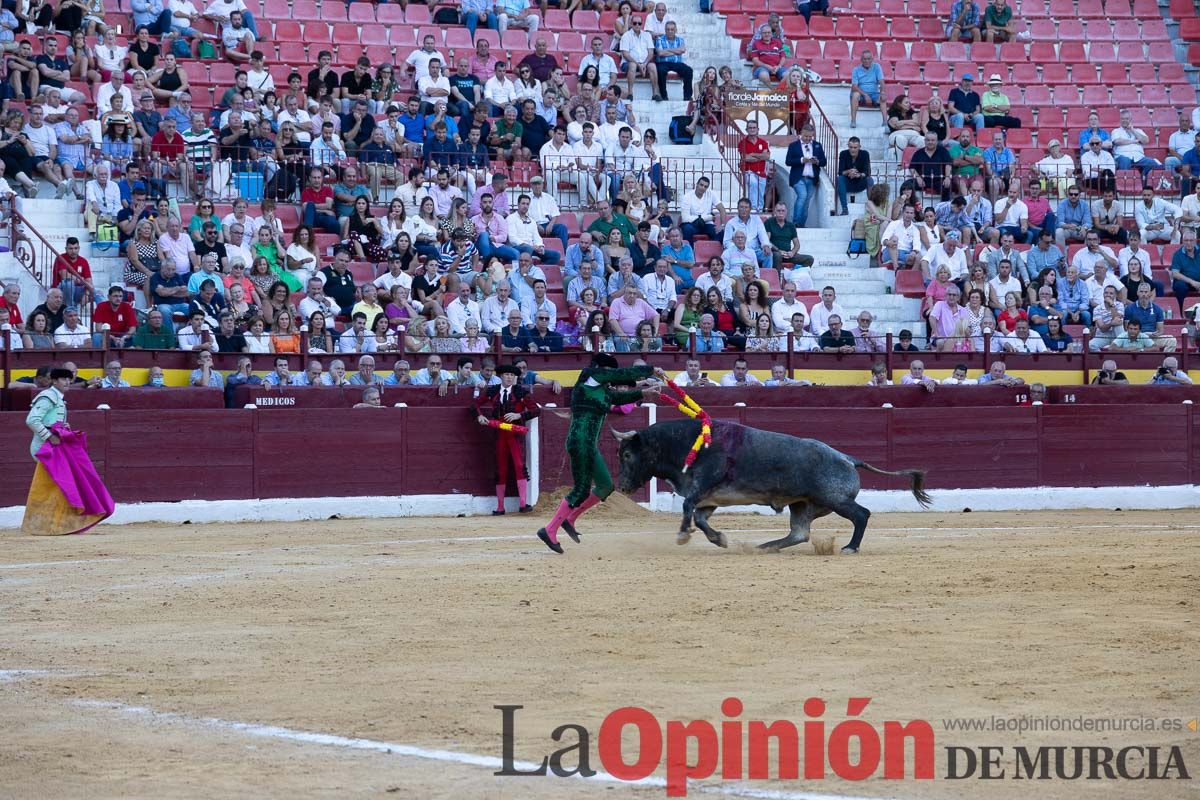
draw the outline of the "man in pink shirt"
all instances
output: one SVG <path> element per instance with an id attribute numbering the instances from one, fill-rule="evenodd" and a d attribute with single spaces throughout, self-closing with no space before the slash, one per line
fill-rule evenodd
<path id="1" fill-rule="evenodd" d="M 657 332 L 660 319 L 656 310 L 641 298 L 637 286 L 631 283 L 625 286 L 623 297 L 612 304 L 609 313 L 610 328 L 615 337 L 632 337 L 636 335 L 638 325 L 646 321 L 651 321 Z M 617 348 L 622 350 L 621 345 L 628 343 L 620 340 Z"/>
<path id="2" fill-rule="evenodd" d="M 478 233 L 476 247 L 480 256 L 485 262 L 494 255 L 506 262 L 515 262 L 519 257 L 519 252 L 513 247 L 507 245 L 508 237 L 508 227 L 504 217 L 494 212 L 493 197 L 490 191 L 480 196 L 480 212 L 471 219 Z"/>
<path id="3" fill-rule="evenodd" d="M 938 339 L 954 335 L 955 330 L 958 320 L 968 314 L 967 310 L 959 304 L 961 293 L 956 285 L 952 284 L 947 287 L 945 299 L 934 304 L 929 315 L 930 334 L 933 338 Z"/>

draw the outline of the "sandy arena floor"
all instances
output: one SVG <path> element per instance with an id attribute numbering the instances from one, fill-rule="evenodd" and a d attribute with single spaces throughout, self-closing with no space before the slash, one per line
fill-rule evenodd
<path id="1" fill-rule="evenodd" d="M 927 719 L 937 732 L 937 781 L 701 782 L 692 796 L 803 798 L 1200 798 L 1197 781 L 946 781 L 944 747 L 951 745 L 1181 745 L 1190 774 L 1200 774 L 1200 733 L 950 733 L 944 717 L 1044 715 L 1193 719 L 1200 711 L 1195 588 L 1200 571 L 1200 526 L 1194 513 L 876 514 L 859 556 L 816 557 L 808 544 L 779 555 L 754 555 L 747 546 L 782 534 L 787 517 L 715 516 L 736 546 L 724 552 L 697 535 L 686 548 L 674 544 L 675 517 L 625 507 L 584 518 L 585 542 L 555 557 L 530 536 L 534 517 L 419 519 L 278 524 L 101 527 L 98 535 L 39 540 L 0 530 L 0 798 L 160 798 L 282 797 L 525 798 L 664 797 L 665 789 L 571 779 L 494 777 L 492 767 L 428 757 L 437 749 L 490 758 L 501 756 L 499 704 L 519 704 L 516 756 L 536 761 L 556 748 L 548 733 L 563 722 L 590 729 L 594 770 L 597 732 L 606 713 L 625 705 L 643 706 L 666 719 L 721 721 L 720 701 L 734 694 L 745 703 L 744 719 L 804 721 L 803 700 L 816 695 L 828 700 L 827 731 L 843 718 L 848 696 L 871 697 L 867 721 Z M 826 518 L 817 526 L 846 538 L 846 523 Z"/>

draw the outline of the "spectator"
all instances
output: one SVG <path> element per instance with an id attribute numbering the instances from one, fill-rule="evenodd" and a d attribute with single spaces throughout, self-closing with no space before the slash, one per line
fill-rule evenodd
<path id="1" fill-rule="evenodd" d="M 1008 375 L 1006 372 L 1006 365 L 1004 361 L 996 360 L 990 366 L 989 371 L 978 379 L 979 385 L 994 385 L 1010 387 L 1015 386 L 1024 385 L 1024 380 L 1019 377 Z"/>
<path id="2" fill-rule="evenodd" d="M 981 29 L 980 8 L 974 0 L 955 0 L 952 6 L 948 23 L 946 27 L 946 36 L 949 41 L 964 41 L 979 42 L 981 38 Z"/>
<path id="3" fill-rule="evenodd" d="M 1186 207 L 1194 190 L 1200 192 L 1200 181 L 1196 181 L 1196 177 L 1200 175 L 1200 133 L 1196 133 L 1192 147 L 1185 151 L 1181 151 L 1181 162 L 1177 170 L 1182 177 L 1181 184 L 1181 191 L 1185 197 L 1184 201 L 1185 211 L 1190 210 Z M 1191 222 L 1195 224 L 1200 213 L 1196 208 L 1191 208 Z"/>
<path id="4" fill-rule="evenodd" d="M 734 362 L 732 371 L 722 376 L 719 385 L 725 387 L 736 387 L 761 386 L 762 382 L 755 376 L 749 372 L 748 363 L 745 358 L 737 358 Z"/>
<path id="5" fill-rule="evenodd" d="M 849 138 L 847 148 L 839 153 L 836 183 L 837 198 L 841 208 L 840 215 L 848 215 L 848 195 L 852 193 L 857 194 L 865 191 L 875 183 L 871 178 L 870 153 L 862 148 L 860 138 L 853 136 Z M 835 216 L 840 213 L 835 208 Z"/>
<path id="6" fill-rule="evenodd" d="M 1003 133 L 995 131 L 992 135 L 992 146 L 983 151 L 984 172 L 988 179 L 989 197 L 994 200 L 998 196 L 1006 192 L 1006 188 L 1018 165 L 1015 153 L 1006 146 Z"/>
<path id="7" fill-rule="evenodd" d="M 884 336 L 870 331 L 870 326 L 874 320 L 873 316 L 869 311 L 864 309 L 857 317 L 858 326 L 851 331 L 855 341 L 855 351 L 862 353 L 877 353 L 881 354 L 886 352 L 886 341 Z"/>
<path id="8" fill-rule="evenodd" d="M 912 332 L 906 329 L 902 329 L 897 336 L 898 341 L 893 347 L 893 352 L 918 352 L 919 348 L 912 342 L 913 336 Z"/>
<path id="9" fill-rule="evenodd" d="M 1180 207 L 1155 196 L 1153 188 L 1143 186 L 1141 202 L 1135 204 L 1134 215 L 1142 240 L 1148 243 L 1158 241 L 1170 243 L 1174 241 L 1180 227 L 1181 215 Z"/>
<path id="10" fill-rule="evenodd" d="M 820 180 L 820 171 L 828 164 L 821 142 L 815 141 L 815 130 L 812 125 L 807 125 L 802 129 L 800 139 L 791 143 L 788 148 L 785 163 L 790 168 L 789 182 L 795 195 L 795 203 L 792 221 L 797 228 L 806 227 L 811 200 L 819 196 Z"/>
<path id="11" fill-rule="evenodd" d="M 866 386 L 890 386 L 894 384 L 887 376 L 888 374 L 886 365 L 882 362 L 877 362 L 872 365 L 871 376 Z"/>
<path id="12" fill-rule="evenodd" d="M 1039 336 L 1045 334 L 1048 330 L 1048 320 L 1053 317 L 1057 317 L 1061 319 L 1065 316 L 1065 310 L 1050 286 L 1044 285 L 1038 288 L 1037 303 L 1031 303 L 1028 309 L 1030 329 Z"/>
<path id="13" fill-rule="evenodd" d="M 924 147 L 916 151 L 912 156 L 909 163 L 909 171 L 919 191 L 940 193 L 942 200 L 948 200 L 952 183 L 952 160 L 948 152 L 940 144 L 936 133 L 929 133 L 924 136 Z"/>
<path id="14" fill-rule="evenodd" d="M 1192 385 L 1193 382 L 1186 372 L 1180 370 L 1178 360 L 1172 356 L 1168 356 L 1148 383 L 1155 385 Z"/>
<path id="15" fill-rule="evenodd" d="M 879 108 L 881 99 L 884 95 L 885 86 L 883 72 L 881 66 L 874 62 L 874 54 L 872 49 L 863 49 L 860 58 L 860 64 L 852 69 L 850 92 L 850 128 L 856 127 L 857 112 L 860 107 Z"/>
<path id="16" fill-rule="evenodd" d="M 1047 155 L 1034 164 L 1034 169 L 1047 180 L 1047 189 L 1052 189 L 1059 198 L 1065 197 L 1068 189 L 1075 183 L 1076 167 L 1073 158 L 1062 151 L 1061 144 L 1058 139 L 1051 139 L 1046 146 Z M 1036 185 L 1036 181 L 1030 181 L 1030 188 Z"/>
<path id="17" fill-rule="evenodd" d="M 821 292 L 821 302 L 814 305 L 811 310 L 810 321 L 810 328 L 813 333 L 819 335 L 829 329 L 829 319 L 836 315 L 841 319 L 846 317 L 846 313 L 836 300 L 836 290 L 831 286 L 825 286 Z"/>
<path id="18" fill-rule="evenodd" d="M 982 27 L 985 41 L 989 43 L 1001 43 L 1015 40 L 1016 35 L 1012 9 L 1005 0 L 991 0 L 984 14 Z"/>
<path id="19" fill-rule="evenodd" d="M 677 35 L 677 24 L 673 21 L 666 21 L 665 32 L 657 37 L 654 44 L 657 78 L 658 96 L 664 100 L 668 98 L 666 83 L 668 74 L 675 73 L 683 83 L 683 98 L 686 103 L 692 101 L 693 81 L 693 69 L 683 61 L 687 51 L 685 38 Z"/>
<path id="20" fill-rule="evenodd" d="M 240 64 L 244 64 L 250 61 L 256 39 L 255 33 L 245 24 L 243 12 L 239 11 L 232 11 L 229 15 L 227 22 L 222 25 L 220 34 L 225 56 L 229 60 Z"/>
<path id="21" fill-rule="evenodd" d="M 1121 207 L 1115 200 L 1115 191 L 1111 189 L 1104 189 L 1103 198 L 1093 201 L 1091 205 L 1092 226 L 1102 241 L 1115 241 L 1124 244 L 1127 240 L 1127 236 L 1122 224 L 1123 214 Z"/>
<path id="22" fill-rule="evenodd" d="M 751 42 L 747 50 L 747 57 L 751 63 L 752 76 L 763 85 L 770 86 L 781 80 L 787 70 L 782 64 L 786 45 L 769 25 L 765 31 L 761 31 Z"/>
<path id="23" fill-rule="evenodd" d="M 964 73 L 961 78 L 959 85 L 950 91 L 947 100 L 947 110 L 950 114 L 952 127 L 964 127 L 969 121 L 977 132 L 983 129 L 985 125 L 985 119 L 981 111 L 982 104 L 980 95 L 973 88 L 973 73 Z"/>
<path id="24" fill-rule="evenodd" d="M 982 382 L 982 378 L 979 380 L 967 377 L 968 371 L 967 365 L 963 364 L 956 364 L 950 377 L 942 380 L 942 385 L 975 385 Z"/>
<path id="25" fill-rule="evenodd" d="M 1020 184 L 1018 179 L 1014 179 L 1009 182 L 1007 190 L 1007 196 L 997 201 L 993 208 L 993 214 L 995 225 L 1002 237 L 1007 234 L 1024 243 L 1029 243 L 1029 215 L 1027 206 L 1020 196 Z"/>
<path id="26" fill-rule="evenodd" d="M 1080 278 L 1078 269 L 1073 265 L 1067 267 L 1065 280 L 1059 283 L 1058 296 L 1059 302 L 1062 307 L 1064 314 L 1063 322 L 1067 324 L 1078 324 L 1086 326 L 1091 325 L 1091 292 L 1086 282 Z"/>
<path id="27" fill-rule="evenodd" d="M 715 320 L 712 314 L 706 313 L 700 317 L 698 329 L 695 333 L 695 352 L 699 353 L 720 352 L 725 349 L 725 339 L 724 334 L 714 329 Z"/>
<path id="28" fill-rule="evenodd" d="M 893 270 L 916 267 L 921 245 L 919 237 L 919 227 L 914 221 L 914 207 L 906 204 L 901 211 L 901 218 L 890 222 L 880 235 L 881 249 L 879 255 L 879 264 L 890 264 Z"/>
<path id="29" fill-rule="evenodd" d="M 1003 91 L 1003 81 L 999 73 L 993 73 L 988 79 L 988 89 L 981 98 L 981 109 L 984 116 L 985 127 L 1021 128 L 1022 124 L 1021 120 L 1009 114 L 1011 103 L 1008 97 Z M 995 3 L 1003 3 L 1003 0 L 994 0 Z"/>
<path id="30" fill-rule="evenodd" d="M 928 250 L 921 259 L 920 266 L 924 278 L 929 281 L 943 265 L 949 270 L 950 280 L 959 281 L 968 274 L 966 255 L 965 249 L 960 249 L 960 234 L 956 231 L 949 231 L 941 244 L 935 245 Z"/>
<path id="31" fill-rule="evenodd" d="M 886 113 L 888 130 L 890 131 L 888 140 L 889 146 L 895 150 L 898 158 L 907 147 L 920 147 L 924 140 L 918 113 L 914 108 L 907 94 L 901 94 L 892 101 Z M 934 137 L 935 143 L 938 139 L 935 133 Z"/>
<path id="32" fill-rule="evenodd" d="M 1088 142 L 1088 148 L 1080 158 L 1080 172 L 1082 185 L 1089 190 L 1096 192 L 1115 190 L 1115 175 L 1117 164 L 1111 153 L 1102 148 L 1102 141 L 1097 137 L 1092 137 Z M 1071 191 L 1068 187 L 1068 196 Z"/>
<path id="33" fill-rule="evenodd" d="M 1107 359 L 1102 362 L 1101 367 L 1091 382 L 1092 385 L 1129 385 L 1129 381 L 1124 373 L 1118 370 L 1116 362 L 1111 359 Z"/>
<path id="34" fill-rule="evenodd" d="M 1132 319 L 1126 318 L 1124 329 L 1112 342 L 1106 349 L 1112 351 L 1141 352 L 1156 352 L 1162 350 L 1160 342 L 1156 342 L 1155 338 L 1143 332 L 1141 324 L 1138 319 Z"/>
<path id="35" fill-rule="evenodd" d="M 718 385 L 708 379 L 708 372 L 701 372 L 701 363 L 699 359 L 693 358 L 688 358 L 685 363 L 685 371 L 678 374 L 675 378 L 675 383 L 682 387 L 709 387 Z"/>
<path id="36" fill-rule="evenodd" d="M 1068 189 L 1067 197 L 1060 201 L 1056 215 L 1056 229 L 1054 234 L 1059 250 L 1066 250 L 1069 241 L 1085 241 L 1091 228 L 1091 215 L 1089 206 L 1080 200 L 1080 189 L 1073 187 Z M 1035 269 L 1035 263 L 1030 263 L 1031 272 Z M 1050 232 L 1043 232 L 1042 237 L 1048 237 Z M 1097 245 L 1100 239 L 1096 236 Z M 1062 269 L 1057 268 L 1061 275 Z"/>
<path id="37" fill-rule="evenodd" d="M 1182 309 L 1185 300 L 1189 293 L 1200 291 L 1200 252 L 1197 248 L 1197 234 L 1196 229 L 1184 229 L 1181 238 L 1181 247 L 1173 254 L 1170 266 L 1170 275 L 1172 279 L 1172 289 Z M 1139 289 L 1138 296 L 1140 301 L 1142 293 Z"/>
<path id="38" fill-rule="evenodd" d="M 741 171 L 749 194 L 748 211 L 754 214 L 762 214 L 771 164 L 770 145 L 758 136 L 758 123 L 750 119 L 746 124 L 746 135 L 738 144 L 737 148 L 741 158 Z"/>
<path id="39" fill-rule="evenodd" d="M 936 340 L 955 335 L 959 320 L 967 318 L 967 310 L 960 303 L 961 292 L 956 285 L 952 284 L 946 287 L 945 299 L 937 301 L 930 310 L 929 320 L 931 344 L 936 344 Z"/>
<path id="40" fill-rule="evenodd" d="M 1100 245 L 1098 234 L 1094 231 L 1089 231 L 1085 237 L 1085 248 L 1078 251 L 1072 259 L 1071 264 L 1076 267 L 1080 276 L 1085 279 L 1093 275 L 1096 261 L 1103 260 L 1107 262 L 1111 270 L 1119 270 L 1119 263 L 1109 247 Z"/>
<path id="41" fill-rule="evenodd" d="M 1160 162 L 1145 155 L 1144 147 L 1149 141 L 1149 137 L 1142 129 L 1133 127 L 1131 110 L 1122 109 L 1120 113 L 1120 125 L 1111 132 L 1112 154 L 1118 170 L 1137 169 L 1141 172 L 1144 180 L 1148 178 L 1150 172 L 1163 166 Z"/>
<path id="42" fill-rule="evenodd" d="M 1102 302 L 1096 305 L 1093 310 L 1092 331 L 1089 348 L 1093 352 L 1098 352 L 1109 345 L 1123 328 L 1125 304 L 1117 299 L 1117 292 L 1113 287 L 1107 286 L 1103 288 Z"/>
<path id="43" fill-rule="evenodd" d="M 717 226 L 723 226 L 726 211 L 713 192 L 709 192 L 710 180 L 702 176 L 697 181 L 693 191 L 685 194 L 681 200 L 680 220 L 682 236 L 690 243 L 694 244 L 696 235 L 701 233 L 711 240 L 717 239 Z M 789 166 L 791 166 L 790 153 L 798 143 L 793 143 L 789 148 Z M 810 164 L 806 168 L 815 171 Z M 819 143 L 814 143 L 816 148 L 820 147 Z"/>
<path id="44" fill-rule="evenodd" d="M 810 20 L 813 13 L 819 13 L 829 17 L 829 0 L 796 0 L 795 3 L 796 10 L 805 18 L 806 23 Z"/>
<path id="45" fill-rule="evenodd" d="M 776 201 L 772 216 L 765 222 L 764 227 L 770 246 L 771 259 L 768 265 L 778 270 L 782 280 L 790 280 L 796 283 L 798 288 L 806 291 L 814 289 L 810 269 L 814 263 L 813 257 L 800 252 L 801 245 L 796 227 L 788 218 L 787 204 L 782 201 Z"/>
<path id="46" fill-rule="evenodd" d="M 923 362 L 919 360 L 913 360 L 909 366 L 909 372 L 902 377 L 901 385 L 914 385 L 919 386 L 927 391 L 932 393 L 936 388 L 938 384 L 937 380 L 931 377 L 925 375 Z"/>
<path id="47" fill-rule="evenodd" d="M 1029 319 L 1017 319 L 1014 332 L 1003 340 L 1000 344 L 1005 352 L 1012 353 L 1025 353 L 1032 354 L 1048 352 L 1045 343 L 1040 335 L 1031 334 Z"/>

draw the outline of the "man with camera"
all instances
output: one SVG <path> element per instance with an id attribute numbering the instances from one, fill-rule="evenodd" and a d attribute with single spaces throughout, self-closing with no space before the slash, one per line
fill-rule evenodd
<path id="1" fill-rule="evenodd" d="M 1172 356 L 1167 356 L 1163 362 L 1149 382 L 1153 385 L 1192 385 L 1193 383 L 1187 373 L 1179 369 L 1178 360 Z"/>

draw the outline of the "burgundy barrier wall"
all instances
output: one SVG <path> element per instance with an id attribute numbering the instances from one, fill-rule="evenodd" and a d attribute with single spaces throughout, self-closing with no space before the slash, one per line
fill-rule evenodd
<path id="1" fill-rule="evenodd" d="M 494 464 L 492 431 L 471 423 L 462 405 L 393 409 L 304 409 L 300 408 L 71 411 L 71 424 L 88 433 L 92 456 L 118 502 L 238 498 L 466 493 L 487 496 L 493 492 Z M 813 437 L 882 468 L 927 467 L 931 488 L 1200 484 L 1200 418 L 1192 404 L 979 406 L 954 411 L 943 408 L 829 408 L 712 406 L 709 410 L 716 418 L 750 422 L 757 427 Z M 32 471 L 24 413 L 0 413 L 0 505 L 22 505 Z M 569 420 L 548 410 L 542 417 L 542 491 L 569 482 L 564 442 Z M 610 426 L 623 430 L 645 427 L 648 411 L 640 408 L 630 415 L 610 417 Z M 905 488 L 904 482 L 864 473 L 864 484 L 871 488 Z M 600 441 L 610 469 L 616 470 L 616 442 L 606 430 Z M 679 413 L 662 406 L 658 419 L 677 418 Z"/>
<path id="2" fill-rule="evenodd" d="M 106 404 L 115 409 L 193 409 L 204 408 L 217 409 L 225 407 L 224 394 L 220 389 L 196 387 L 172 387 L 168 388 L 139 387 L 123 389 L 95 389 L 73 388 L 68 390 L 67 403 L 72 412 L 76 410 L 95 409 L 98 405 Z M 4 410 L 27 411 L 37 391 L 21 390 L 6 390 Z"/>

